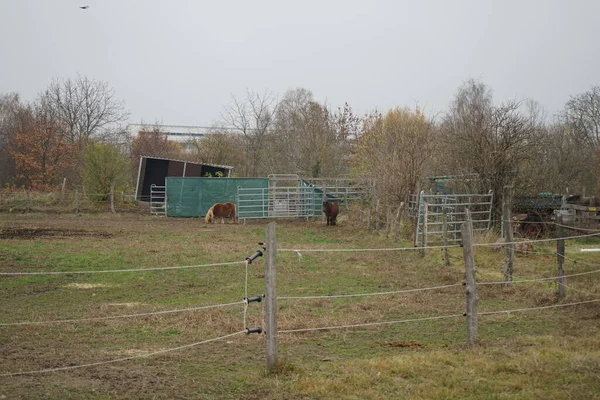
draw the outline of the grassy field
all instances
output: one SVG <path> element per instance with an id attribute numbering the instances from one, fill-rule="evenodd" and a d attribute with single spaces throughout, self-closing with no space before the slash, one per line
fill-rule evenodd
<path id="1" fill-rule="evenodd" d="M 297 252 L 277 252 L 278 330 L 329 328 L 278 334 L 278 366 L 276 374 L 266 374 L 265 335 L 241 333 L 245 326 L 263 326 L 263 303 L 251 303 L 245 315 L 242 297 L 264 294 L 264 256 L 249 266 L 247 275 L 243 262 L 264 240 L 266 221 L 254 221 L 245 225 L 206 225 L 203 220 L 130 215 L 0 214 L 0 272 L 63 272 L 141 269 L 233 262 L 237 264 L 130 272 L 0 276 L 0 398 L 91 399 L 440 399 L 600 399 L 600 303 L 479 316 L 478 341 L 474 347 L 466 346 L 464 267 L 461 248 L 450 248 L 451 266 L 444 266 L 441 250 L 430 250 L 423 259 L 416 251 L 344 252 L 308 252 L 301 249 L 382 248 L 412 245 L 408 240 L 397 245 L 377 232 L 366 231 L 343 219 L 337 227 L 327 227 L 320 221 L 277 221 L 278 248 L 301 250 Z M 479 312 L 521 309 L 600 299 L 600 275 L 593 273 L 567 279 L 567 297 L 559 300 L 555 281 L 478 286 Z M 535 243 L 531 253 L 517 255 L 514 280 L 547 277 L 557 274 L 553 242 Z M 567 275 L 600 269 L 599 253 L 579 253 L 580 247 L 600 245 L 600 239 L 567 240 Z M 502 280 L 503 252 L 487 247 L 475 247 L 478 282 Z M 353 297 L 283 298 L 390 292 L 435 286 L 448 286 L 434 290 Z M 213 305 L 224 306 L 159 314 L 154 313 Z M 75 367 L 90 364 L 98 365 L 31 374 L 18 373 Z M 382 323 L 425 318 L 431 319 L 410 322 Z M 495 239 L 489 234 L 480 243 Z M 364 325 L 350 328 L 335 328 L 347 325 Z"/>

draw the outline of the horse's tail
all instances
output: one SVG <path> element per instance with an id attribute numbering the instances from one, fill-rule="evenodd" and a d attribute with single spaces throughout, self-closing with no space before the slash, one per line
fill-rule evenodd
<path id="1" fill-rule="evenodd" d="M 213 207 L 211 207 L 207 212 L 205 218 L 205 222 L 207 223 L 211 223 L 213 219 Z"/>
<path id="2" fill-rule="evenodd" d="M 235 203 L 230 203 L 232 204 L 232 208 L 231 215 L 232 223 L 236 223 L 236 207 Z"/>

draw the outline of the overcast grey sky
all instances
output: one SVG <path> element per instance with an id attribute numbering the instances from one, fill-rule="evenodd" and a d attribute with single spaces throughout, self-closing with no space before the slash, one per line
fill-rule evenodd
<path id="1" fill-rule="evenodd" d="M 231 0 L 227 1 L 137 0 L 0 0 L 0 93 L 19 92 L 25 100 L 32 100 L 56 77 L 73 79 L 78 73 L 93 79 L 108 81 L 131 113 L 131 122 L 162 122 L 166 124 L 209 125 L 217 121 L 224 105 L 229 104 L 231 95 L 243 96 L 247 88 L 260 93 L 268 90 L 281 95 L 288 89 L 302 87 L 312 90 L 317 100 L 337 108 L 346 101 L 360 113 L 418 104 L 429 113 L 444 112 L 461 82 L 471 78 L 480 79 L 492 88 L 496 102 L 517 99 L 531 98 L 541 103 L 551 115 L 560 110 L 571 95 L 583 92 L 600 83 L 600 1 L 596 0 L 436 0 L 388 1 L 346 0 Z M 79 9 L 80 5 L 90 5 L 88 10 Z"/>

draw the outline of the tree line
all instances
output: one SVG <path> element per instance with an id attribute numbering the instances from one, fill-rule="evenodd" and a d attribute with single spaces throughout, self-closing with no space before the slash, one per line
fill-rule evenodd
<path id="1" fill-rule="evenodd" d="M 511 101 L 499 104 L 494 101 L 492 89 L 480 81 L 471 79 L 459 86 L 446 111 L 430 117 L 417 107 L 399 107 L 358 116 L 348 104 L 335 108 L 317 101 L 310 90 L 299 88 L 289 90 L 280 97 L 272 92 L 259 93 L 249 90 L 241 97 L 233 96 L 208 134 L 183 146 L 167 140 L 159 124 L 148 124 L 132 139 L 125 128 L 129 115 L 109 83 L 78 76 L 73 79 L 55 80 L 32 102 L 23 102 L 16 93 L 0 94 L 0 185 L 43 189 L 69 182 L 69 186 L 82 187 L 86 193 L 108 193 L 109 187 L 133 187 L 140 155 L 163 157 L 234 166 L 234 175 L 254 177 L 272 174 L 297 174 L 303 177 L 336 177 L 342 175 L 369 179 L 374 182 L 378 197 L 392 207 L 427 185 L 429 176 L 443 176 L 453 179 L 454 190 L 482 193 L 491 190 L 499 194 L 504 185 L 513 185 L 515 194 L 558 193 L 598 193 L 600 161 L 600 86 L 591 86 L 587 92 L 572 95 L 558 114 L 550 116 L 533 100 Z"/>

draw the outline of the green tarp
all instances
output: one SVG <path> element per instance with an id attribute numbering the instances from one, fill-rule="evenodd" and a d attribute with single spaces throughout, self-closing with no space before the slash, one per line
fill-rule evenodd
<path id="1" fill-rule="evenodd" d="M 167 199 L 166 210 L 167 216 L 176 217 L 200 217 L 204 216 L 209 208 L 216 203 L 233 202 L 237 204 L 236 200 L 237 188 L 268 188 L 268 179 L 264 178 L 191 178 L 169 177 L 165 179 Z"/>

